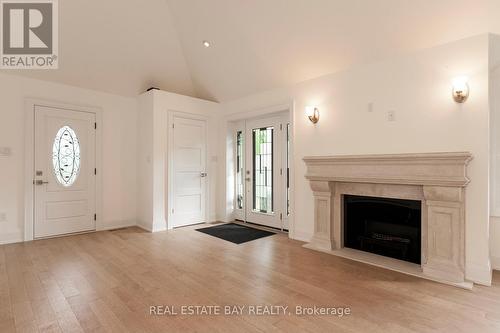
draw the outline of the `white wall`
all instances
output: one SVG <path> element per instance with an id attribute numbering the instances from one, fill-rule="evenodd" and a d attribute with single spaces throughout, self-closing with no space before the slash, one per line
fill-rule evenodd
<path id="1" fill-rule="evenodd" d="M 488 82 L 488 35 L 481 35 L 378 63 L 366 65 L 308 81 L 286 88 L 266 92 L 223 104 L 223 108 L 227 118 L 234 117 L 234 113 L 253 111 L 294 101 L 293 131 L 294 149 L 294 225 L 291 229 L 291 237 L 307 241 L 313 234 L 313 195 L 304 177 L 305 167 L 302 158 L 309 155 L 366 154 L 454 151 L 470 151 L 475 156 L 469 167 L 470 184 L 467 189 L 466 208 L 466 277 L 472 281 L 488 284 L 491 280 L 488 243 L 489 237 L 489 127 Z M 471 88 L 470 99 L 464 104 L 456 104 L 451 97 L 451 81 L 457 75 L 468 75 Z M 304 116 L 305 105 L 317 105 L 322 116 L 316 127 Z M 395 111 L 396 122 L 387 121 L 388 110 Z M 222 218 L 227 218 L 227 213 L 221 205 L 218 211 Z M 373 112 L 368 112 L 368 103 L 373 103 Z M 224 192 L 220 202 L 228 202 Z M 225 142 L 219 142 L 220 147 L 224 146 Z"/>
<path id="2" fill-rule="evenodd" d="M 153 166 L 152 162 L 153 148 L 153 113 L 154 107 L 153 96 L 153 92 L 148 92 L 138 96 L 138 111 L 137 124 L 138 128 L 137 157 L 137 181 L 138 185 L 137 192 L 137 221 L 138 225 L 147 230 L 152 231 L 153 211 Z"/>
<path id="3" fill-rule="evenodd" d="M 135 224 L 136 212 L 136 122 L 136 99 L 118 96 L 42 81 L 3 74 L 0 74 L 0 147 L 10 147 L 12 151 L 12 156 L 0 156 L 0 213 L 6 213 L 6 222 L 0 222 L 0 243 L 24 240 L 24 209 L 25 111 L 25 98 L 35 98 L 74 105 L 100 107 L 103 111 L 103 171 L 103 205 L 102 228 L 111 228 Z"/>
<path id="4" fill-rule="evenodd" d="M 490 221 L 490 238 L 491 256 L 491 260 L 492 268 L 496 270 L 500 270 L 500 218 L 495 216 L 491 216 Z"/>
<path id="5" fill-rule="evenodd" d="M 138 170 L 146 170 L 146 173 L 139 176 L 139 189 L 138 193 L 139 213 L 139 225 L 149 231 L 161 231 L 172 227 L 168 222 L 169 215 L 168 209 L 168 184 L 167 180 L 168 162 L 167 156 L 168 146 L 169 115 L 178 112 L 206 117 L 208 138 L 207 164 L 209 201 L 208 208 L 208 219 L 210 223 L 216 220 L 217 178 L 218 149 L 217 142 L 218 124 L 217 120 L 220 113 L 220 106 L 216 103 L 163 91 L 151 91 L 140 95 L 139 101 Z"/>
<path id="6" fill-rule="evenodd" d="M 500 269 L 500 169 L 500 79 L 500 36 L 496 35 L 490 35 L 489 65 L 490 67 L 490 108 L 491 136 L 491 209 L 490 228 L 491 258 L 493 269 Z"/>

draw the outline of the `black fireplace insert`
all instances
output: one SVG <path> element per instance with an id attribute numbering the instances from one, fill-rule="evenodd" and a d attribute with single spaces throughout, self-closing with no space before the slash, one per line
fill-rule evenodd
<path id="1" fill-rule="evenodd" d="M 344 247 L 360 250 L 419 264 L 421 260 L 421 201 L 374 197 L 347 195 L 343 195 Z"/>

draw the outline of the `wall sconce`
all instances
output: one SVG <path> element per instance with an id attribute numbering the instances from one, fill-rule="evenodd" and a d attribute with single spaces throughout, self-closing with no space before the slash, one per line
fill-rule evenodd
<path id="1" fill-rule="evenodd" d="M 313 106 L 308 106 L 304 109 L 306 110 L 306 114 L 310 121 L 314 124 L 316 124 L 319 120 L 319 111 L 317 107 Z"/>
<path id="2" fill-rule="evenodd" d="M 468 78 L 463 76 L 462 77 L 458 77 L 453 80 L 452 85 L 453 86 L 452 91 L 452 95 L 455 102 L 459 103 L 463 103 L 466 101 L 469 96 L 469 91 Z"/>

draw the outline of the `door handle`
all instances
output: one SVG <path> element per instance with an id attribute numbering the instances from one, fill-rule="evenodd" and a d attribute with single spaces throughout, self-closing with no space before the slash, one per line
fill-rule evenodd
<path id="1" fill-rule="evenodd" d="M 205 172 L 201 172 L 200 176 L 203 178 L 203 177 L 207 177 L 207 173 Z"/>
<path id="2" fill-rule="evenodd" d="M 41 185 L 50 183 L 48 181 L 38 180 L 34 180 L 34 184 L 37 185 Z"/>

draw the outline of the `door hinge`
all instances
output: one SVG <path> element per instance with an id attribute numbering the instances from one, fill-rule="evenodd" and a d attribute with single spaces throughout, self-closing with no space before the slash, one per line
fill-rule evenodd
<path id="1" fill-rule="evenodd" d="M 283 220 L 283 216 L 281 212 L 280 215 L 280 220 Z"/>
<path id="2" fill-rule="evenodd" d="M 96 130 L 97 128 L 97 123 L 95 121 L 94 126 Z"/>
<path id="3" fill-rule="evenodd" d="M 283 128 L 283 124 L 280 124 L 280 130 L 284 129 Z"/>
<path id="4" fill-rule="evenodd" d="M 174 209 L 172 207 L 171 213 L 174 214 Z"/>
<path id="5" fill-rule="evenodd" d="M 94 174 L 97 175 L 97 169 L 95 167 L 94 172 Z"/>
<path id="6" fill-rule="evenodd" d="M 282 168 L 280 168 L 280 175 L 283 175 Z"/>
<path id="7" fill-rule="evenodd" d="M 175 128 L 175 124 L 176 123 L 172 124 L 172 128 Z"/>
<path id="8" fill-rule="evenodd" d="M 94 213 L 94 221 L 96 221 L 97 217 L 96 213 L 95 215 Z"/>

